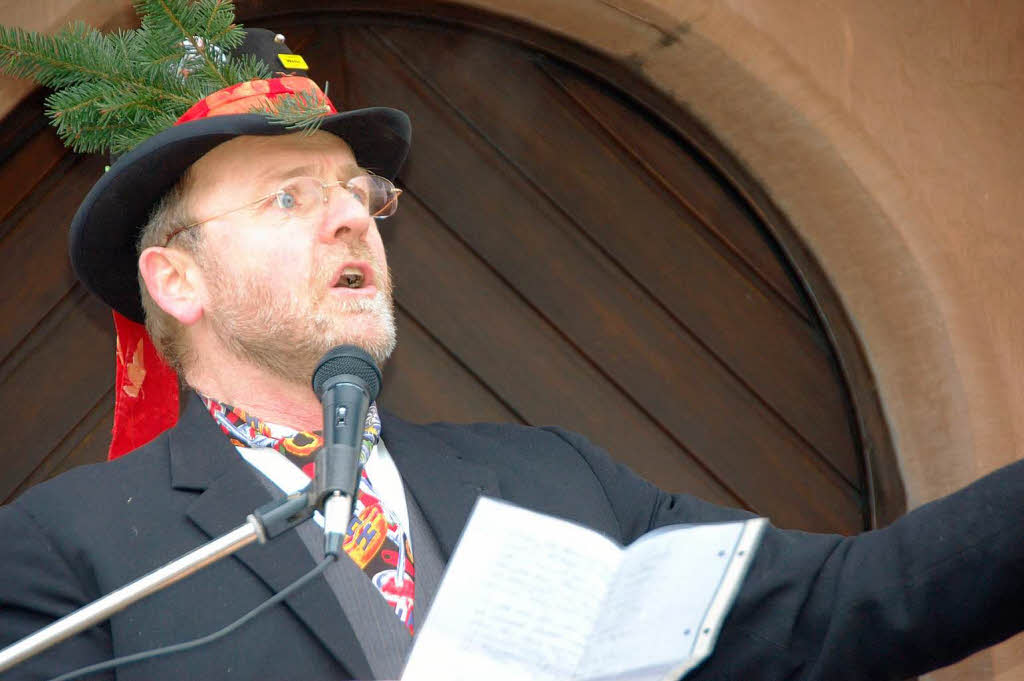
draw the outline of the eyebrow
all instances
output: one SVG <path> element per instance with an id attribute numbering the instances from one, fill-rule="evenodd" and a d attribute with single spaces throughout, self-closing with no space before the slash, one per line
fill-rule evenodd
<path id="1" fill-rule="evenodd" d="M 268 169 L 264 172 L 259 174 L 255 179 L 256 182 L 266 182 L 286 179 L 292 177 L 304 176 L 319 177 L 320 167 L 316 164 L 306 164 L 285 169 Z M 369 171 L 356 164 L 344 166 L 345 170 L 349 171 L 348 177 L 353 177 L 360 174 L 369 174 Z"/>
<path id="2" fill-rule="evenodd" d="M 280 180 L 291 177 L 318 172 L 318 167 L 314 164 L 308 164 L 295 167 L 291 167 L 284 169 L 277 167 L 267 169 L 259 174 L 255 179 L 256 182 L 266 182 Z"/>

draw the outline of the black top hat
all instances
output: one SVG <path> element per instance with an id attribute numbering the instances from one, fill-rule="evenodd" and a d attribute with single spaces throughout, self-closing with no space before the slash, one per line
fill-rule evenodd
<path id="1" fill-rule="evenodd" d="M 137 276 L 137 240 L 155 205 L 193 163 L 218 145 L 240 135 L 279 135 L 295 132 L 261 114 L 233 114 L 208 117 L 174 126 L 149 138 L 117 160 L 86 196 L 72 221 L 69 238 L 70 258 L 74 270 L 86 287 L 121 314 L 137 322 L 144 321 Z M 407 155 L 411 140 L 411 126 L 407 114 L 394 109 L 377 107 L 337 113 L 322 117 L 319 128 L 339 137 L 348 143 L 360 165 L 390 179 L 394 178 Z M 266 29 L 247 29 L 247 39 L 236 52 L 264 55 L 268 50 L 275 55 L 291 52 Z"/>

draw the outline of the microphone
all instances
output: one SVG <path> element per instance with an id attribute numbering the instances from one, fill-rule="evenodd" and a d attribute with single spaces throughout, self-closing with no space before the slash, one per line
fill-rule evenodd
<path id="1" fill-rule="evenodd" d="M 317 455 L 314 506 L 321 509 L 324 517 L 325 554 L 337 557 L 348 528 L 352 510 L 352 502 L 358 485 L 359 457 L 366 416 L 370 405 L 378 396 L 382 374 L 369 354 L 357 346 L 345 345 L 330 350 L 319 362 L 312 378 L 312 388 L 322 403 L 324 424 L 324 445 Z"/>

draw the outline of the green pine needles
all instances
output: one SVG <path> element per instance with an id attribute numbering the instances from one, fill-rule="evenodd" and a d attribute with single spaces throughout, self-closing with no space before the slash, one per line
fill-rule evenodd
<path id="1" fill-rule="evenodd" d="M 52 36 L 0 26 L 0 71 L 19 78 L 30 78 L 56 91 L 47 98 L 47 113 L 64 142 L 76 151 L 124 153 L 149 137 L 173 125 L 188 108 L 211 93 L 239 82 L 272 77 L 270 67 L 253 56 L 233 57 L 229 53 L 245 39 L 243 29 L 234 23 L 234 7 L 229 0 L 134 0 L 134 5 L 142 20 L 140 29 L 103 34 L 79 22 Z M 265 109 L 265 114 L 285 125 L 309 128 L 318 124 L 324 105 L 313 98 L 292 97 Z"/>
<path id="2" fill-rule="evenodd" d="M 324 100 L 327 98 L 328 84 L 326 84 L 323 93 L 323 99 L 313 93 L 306 91 L 279 97 L 262 105 L 257 111 L 267 116 L 271 122 L 281 125 L 289 129 L 300 130 L 306 134 L 311 134 L 319 129 L 324 116 L 329 114 L 330 110 Z"/>

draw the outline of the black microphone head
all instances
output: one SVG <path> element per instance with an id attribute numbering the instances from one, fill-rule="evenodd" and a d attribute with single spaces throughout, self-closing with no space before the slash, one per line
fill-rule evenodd
<path id="1" fill-rule="evenodd" d="M 381 373 L 371 356 L 361 348 L 351 345 L 342 345 L 334 348 L 324 355 L 319 362 L 312 378 L 312 387 L 317 396 L 322 399 L 324 388 L 334 379 L 344 376 L 355 376 L 366 384 L 371 401 L 376 400 L 381 384 Z"/>

